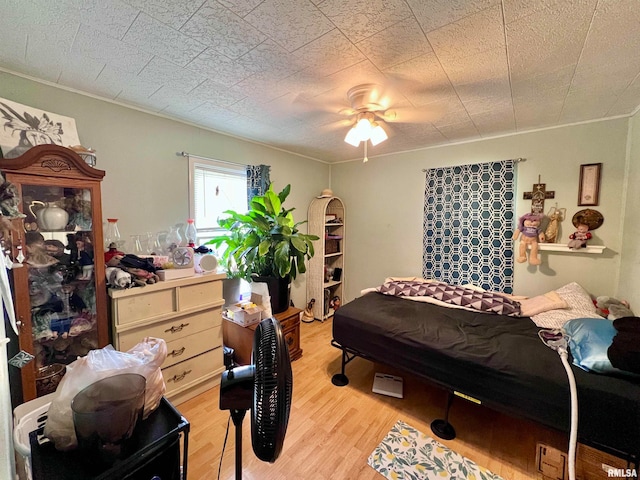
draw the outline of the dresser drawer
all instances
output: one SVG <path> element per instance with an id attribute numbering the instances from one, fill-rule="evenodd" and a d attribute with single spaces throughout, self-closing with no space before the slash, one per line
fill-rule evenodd
<path id="1" fill-rule="evenodd" d="M 119 299 L 114 307 L 116 309 L 115 316 L 119 325 L 129 324 L 144 319 L 148 319 L 175 312 L 177 308 L 175 294 L 175 290 L 169 289 L 145 293 L 143 287 L 137 287 L 141 290 L 141 295 L 136 295 Z"/>
<path id="2" fill-rule="evenodd" d="M 300 314 L 296 314 L 294 315 L 289 317 L 285 319 L 279 321 L 283 330 L 286 330 L 294 328 L 294 326 L 298 324 L 300 319 Z"/>
<path id="3" fill-rule="evenodd" d="M 221 311 L 221 307 L 218 307 L 196 313 L 177 317 L 150 325 L 130 330 L 122 333 L 118 335 L 117 349 L 123 351 L 127 351 L 138 343 L 147 336 L 164 339 L 168 343 L 178 339 L 184 338 L 205 330 L 220 326 L 222 320 Z M 209 346 L 216 346 L 221 343 L 216 343 Z"/>
<path id="4" fill-rule="evenodd" d="M 199 381 L 204 377 L 219 371 L 224 368 L 222 349 L 223 348 L 219 347 L 171 366 L 161 370 L 166 384 L 167 390 L 166 394 L 169 395 L 173 392 L 180 389 L 187 388 L 191 385 Z"/>
<path id="5" fill-rule="evenodd" d="M 291 330 L 282 332 L 284 333 L 285 342 L 288 346 L 289 352 L 292 357 L 295 357 L 295 353 L 299 351 L 300 349 L 299 331 L 296 329 Z"/>
<path id="6" fill-rule="evenodd" d="M 212 303 L 222 299 L 222 281 L 212 281 L 210 282 L 205 282 L 193 285 L 185 286 L 180 287 L 179 294 L 179 303 L 181 311 Z"/>
<path id="7" fill-rule="evenodd" d="M 167 357 L 162 366 L 164 368 L 174 365 L 182 361 L 201 354 L 212 348 L 212 345 L 218 346 L 222 344 L 222 330 L 221 325 L 213 328 L 182 338 L 167 342 Z"/>

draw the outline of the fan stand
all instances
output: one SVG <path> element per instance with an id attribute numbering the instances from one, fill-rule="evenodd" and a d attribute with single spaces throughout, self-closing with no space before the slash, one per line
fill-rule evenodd
<path id="1" fill-rule="evenodd" d="M 220 387 L 220 410 L 229 410 L 236 430 L 235 438 L 236 460 L 235 464 L 236 480 L 242 480 L 242 424 L 247 411 L 251 409 L 251 434 L 253 451 L 260 460 L 272 463 L 279 457 L 283 445 L 289 418 L 293 380 L 289 352 L 280 323 L 273 317 L 261 321 L 255 330 L 251 365 L 239 366 L 222 372 Z"/>
<path id="2" fill-rule="evenodd" d="M 229 411 L 235 427 L 235 444 L 236 453 L 235 457 L 236 480 L 242 480 L 242 424 L 247 411 L 251 408 L 253 395 L 253 380 L 255 373 L 255 369 L 253 365 L 248 366 L 240 366 L 223 372 L 221 382 L 220 409 Z"/>
<path id="3" fill-rule="evenodd" d="M 235 427 L 235 462 L 236 480 L 242 480 L 242 426 L 244 418 L 246 414 L 247 410 L 232 410 L 230 414 Z"/>

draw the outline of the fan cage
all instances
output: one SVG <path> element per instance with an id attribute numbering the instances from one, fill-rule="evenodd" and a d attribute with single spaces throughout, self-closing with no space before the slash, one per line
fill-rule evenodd
<path id="1" fill-rule="evenodd" d="M 256 331 L 253 351 L 255 368 L 254 401 L 252 411 L 252 443 L 254 452 L 259 459 L 272 463 L 276 460 L 281 452 L 288 424 L 292 394 L 292 373 L 289 352 L 280 323 L 274 319 L 269 319 L 260 323 Z"/>

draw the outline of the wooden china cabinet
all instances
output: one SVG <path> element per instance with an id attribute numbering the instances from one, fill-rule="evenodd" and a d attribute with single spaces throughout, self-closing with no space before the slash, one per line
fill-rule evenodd
<path id="1" fill-rule="evenodd" d="M 18 158 L 0 159 L 0 169 L 6 180 L 16 187 L 19 200 L 18 208 L 26 217 L 15 220 L 10 242 L 4 242 L 5 253 L 9 254 L 14 263 L 12 270 L 15 309 L 19 328 L 19 343 L 22 350 L 34 355 L 35 359 L 21 368 L 23 402 L 54 391 L 67 365 L 90 350 L 106 346 L 109 342 L 105 279 L 104 257 L 102 226 L 101 183 L 106 172 L 90 167 L 75 151 L 55 145 L 40 145 L 30 149 Z"/>

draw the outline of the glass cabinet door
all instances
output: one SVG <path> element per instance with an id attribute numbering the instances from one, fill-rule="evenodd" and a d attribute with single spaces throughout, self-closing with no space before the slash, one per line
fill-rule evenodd
<path id="1" fill-rule="evenodd" d="M 37 375 L 46 377 L 47 367 L 58 364 L 65 365 L 99 347 L 94 264 L 94 240 L 91 189 L 23 184 L 21 189 L 24 218 L 25 251 L 23 264 L 27 271 L 31 318 L 31 330 Z"/>
<path id="2" fill-rule="evenodd" d="M 107 307 L 102 225 L 101 183 L 106 172 L 90 166 L 73 150 L 56 145 L 34 146 L 18 157 L 0 160 L 0 172 L 4 176 L 6 195 L 3 206 L 10 214 L 12 228 L 0 244 L 11 266 L 12 291 L 22 363 L 10 366 L 10 374 L 14 375 L 11 387 L 13 397 L 24 402 L 54 391 L 70 363 L 93 349 L 105 347 L 109 342 L 109 327 Z M 15 375 L 14 368 L 19 368 L 19 380 Z"/>

